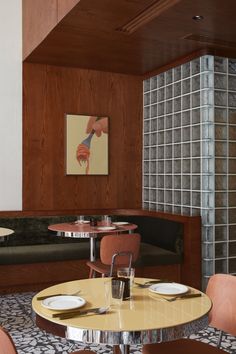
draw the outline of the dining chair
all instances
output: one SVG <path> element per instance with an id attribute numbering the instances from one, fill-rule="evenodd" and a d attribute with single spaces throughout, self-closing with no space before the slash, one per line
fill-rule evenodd
<path id="1" fill-rule="evenodd" d="M 17 351 L 13 341 L 11 337 L 7 331 L 2 327 L 0 327 L 0 354 L 17 354 Z"/>
<path id="2" fill-rule="evenodd" d="M 117 267 L 130 267 L 132 263 L 136 261 L 139 255 L 140 243 L 141 238 L 139 234 L 134 233 L 132 234 L 107 235 L 102 238 L 100 245 L 100 259 L 93 262 L 89 261 L 88 260 L 87 264 L 90 269 L 89 277 L 92 277 L 98 273 L 102 274 L 102 276 L 112 276 L 113 272 L 116 271 Z"/>
<path id="3" fill-rule="evenodd" d="M 9 333 L 2 327 L 0 327 L 0 354 L 17 354 L 17 351 L 13 341 Z M 93 351 L 89 350 L 80 350 L 76 351 L 70 352 L 70 354 L 97 354 Z"/>
<path id="4" fill-rule="evenodd" d="M 213 305 L 209 315 L 209 325 L 219 330 L 219 335 L 217 345 L 216 347 L 203 342 L 190 339 L 182 339 L 164 343 L 150 344 L 144 345 L 142 352 L 144 354 L 168 354 L 172 353 L 179 354 L 197 354 L 201 353 L 208 354 L 221 354 L 226 352 L 220 348 L 223 331 L 234 336 L 236 335 L 236 276 L 225 274 L 216 274 L 211 277 L 207 286 L 206 293 L 212 301 Z"/>

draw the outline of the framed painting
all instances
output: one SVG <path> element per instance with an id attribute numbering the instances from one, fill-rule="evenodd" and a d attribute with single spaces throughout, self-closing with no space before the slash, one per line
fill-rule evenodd
<path id="1" fill-rule="evenodd" d="M 66 114 L 66 175 L 108 175 L 108 144 L 109 132 L 108 128 L 109 124 L 109 118 L 104 116 L 95 116 L 76 114 Z"/>

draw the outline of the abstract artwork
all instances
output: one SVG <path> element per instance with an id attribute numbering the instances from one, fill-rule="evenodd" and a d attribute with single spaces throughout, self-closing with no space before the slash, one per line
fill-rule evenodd
<path id="1" fill-rule="evenodd" d="M 97 116 L 74 114 L 66 114 L 66 175 L 108 175 L 108 140 L 109 134 L 108 130 L 109 120 L 107 116 Z"/>

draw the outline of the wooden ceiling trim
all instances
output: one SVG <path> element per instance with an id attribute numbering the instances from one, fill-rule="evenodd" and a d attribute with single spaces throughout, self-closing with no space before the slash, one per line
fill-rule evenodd
<path id="1" fill-rule="evenodd" d="M 233 42 L 219 39 L 215 38 L 211 38 L 210 36 L 205 35 L 191 34 L 190 34 L 184 37 L 183 38 L 183 39 L 190 40 L 206 44 L 214 46 L 227 47 L 229 47 L 236 48 L 236 42 Z"/>
<path id="2" fill-rule="evenodd" d="M 28 16 L 28 25 L 27 29 L 28 39 L 32 41 L 40 36 L 41 30 L 43 34 L 43 40 L 37 42 L 30 54 L 24 60 L 28 62 L 83 68 L 87 69 L 136 75 L 147 75 L 155 70 L 161 71 L 172 63 L 182 63 L 191 53 L 200 51 L 204 49 L 204 53 L 232 57 L 236 57 L 235 23 L 236 0 L 199 0 L 195 1 L 185 0 L 121 0 L 117 1 L 103 0 L 45 0 L 45 5 L 51 3 L 58 2 L 58 16 L 63 15 L 65 9 L 69 8 L 78 1 L 77 5 L 50 31 L 50 24 L 55 21 L 54 7 L 51 15 L 49 9 L 39 11 L 39 5 L 43 7 L 42 0 L 22 0 L 33 5 L 31 16 L 28 10 L 24 17 Z M 130 33 L 117 31 L 116 29 L 130 23 Z M 203 21 L 192 21 L 195 14 L 203 17 Z M 138 18 L 141 13 L 145 15 L 142 19 Z M 162 5 L 158 16 L 157 8 Z M 197 37 L 188 38 L 189 34 Z M 137 22 L 132 23 L 135 18 Z M 148 9 L 149 13 L 144 13 Z"/>
<path id="3" fill-rule="evenodd" d="M 57 0 L 58 4 L 57 5 L 57 18 L 58 22 L 64 18 L 80 1 L 81 0 Z"/>
<path id="4" fill-rule="evenodd" d="M 27 58 L 34 49 L 43 41 L 50 31 L 54 28 L 57 23 L 57 0 L 48 1 L 34 0 L 36 1 L 28 0 L 23 0 L 22 4 L 23 10 L 23 59 Z"/>
<path id="5" fill-rule="evenodd" d="M 129 34 L 131 34 L 138 30 L 138 29 L 146 24 L 156 18 L 165 11 L 167 10 L 181 1 L 182 0 L 159 0 L 154 2 L 154 3 L 147 7 L 140 13 L 131 20 L 121 27 L 120 27 L 116 30 Z"/>
<path id="6" fill-rule="evenodd" d="M 194 59 L 204 55 L 217 55 L 210 50 L 211 49 L 206 48 L 205 49 L 201 49 L 193 52 L 189 54 L 179 58 L 161 67 L 149 72 L 142 75 L 142 79 L 145 80 L 152 77 L 164 72 L 168 71 L 168 70 L 188 62 Z"/>
<path id="7" fill-rule="evenodd" d="M 41 43 L 57 25 L 81 0 L 52 0 L 48 1 L 36 0 L 23 0 L 22 4 L 23 10 L 23 60 L 25 60 Z"/>

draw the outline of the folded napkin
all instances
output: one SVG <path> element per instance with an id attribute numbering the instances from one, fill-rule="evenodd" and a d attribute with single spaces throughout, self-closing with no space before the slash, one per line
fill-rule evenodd
<path id="1" fill-rule="evenodd" d="M 64 296 L 69 294 L 60 294 L 56 293 L 58 294 L 54 294 L 42 296 L 38 296 L 37 299 L 38 300 L 42 300 L 46 299 L 50 297 L 59 296 Z"/>

